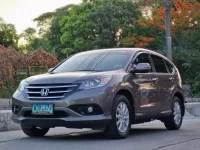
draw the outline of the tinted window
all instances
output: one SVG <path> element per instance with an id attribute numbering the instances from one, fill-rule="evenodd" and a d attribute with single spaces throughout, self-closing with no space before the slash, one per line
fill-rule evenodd
<path id="1" fill-rule="evenodd" d="M 151 57 L 152 57 L 156 71 L 156 72 L 161 73 L 167 73 L 167 70 L 164 62 L 163 59 L 157 56 L 152 55 Z"/>
<path id="2" fill-rule="evenodd" d="M 169 73 L 173 73 L 174 70 L 174 66 L 172 64 L 167 61 L 165 61 L 166 64 L 169 71 Z"/>
<path id="3" fill-rule="evenodd" d="M 151 65 L 150 61 L 149 56 L 148 54 L 141 54 L 135 59 L 134 64 L 137 65 L 139 63 L 149 63 Z"/>
<path id="4" fill-rule="evenodd" d="M 98 52 L 100 53 L 83 53 L 77 54 L 73 56 L 64 62 L 53 71 L 53 73 L 69 72 L 82 71 L 110 71 L 115 70 L 122 69 L 128 61 L 131 54 L 130 52 L 120 52 L 106 53 L 102 53 Z"/>

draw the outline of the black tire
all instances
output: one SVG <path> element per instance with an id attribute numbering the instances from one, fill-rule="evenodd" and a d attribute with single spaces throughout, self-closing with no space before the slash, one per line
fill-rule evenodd
<path id="1" fill-rule="evenodd" d="M 21 127 L 23 132 L 28 136 L 31 137 L 43 137 L 49 130 L 49 128 L 44 128 L 30 127 L 32 128 Z"/>
<path id="2" fill-rule="evenodd" d="M 127 137 L 129 135 L 131 127 L 132 116 L 132 112 L 130 104 L 128 100 L 125 96 L 121 95 L 117 95 L 115 99 L 114 98 L 114 102 L 111 114 L 112 118 L 111 122 L 106 128 L 104 131 L 104 133 L 105 133 L 107 137 L 117 139 L 123 139 Z M 116 113 L 118 105 L 122 102 L 125 103 L 127 107 L 129 112 L 128 111 L 129 115 L 129 123 L 126 131 L 124 132 L 120 132 L 120 131 L 117 126 L 117 120 Z"/>
<path id="3" fill-rule="evenodd" d="M 172 108 L 170 109 L 172 109 L 172 113 L 168 118 L 164 119 L 164 123 L 165 127 L 169 130 L 176 130 L 180 129 L 181 125 L 182 125 L 183 117 L 183 105 L 178 97 L 174 97 L 173 100 L 172 104 Z M 174 111 L 174 107 L 175 103 L 178 103 L 180 106 L 181 116 L 179 124 L 178 122 L 177 124 L 175 120 L 174 117 L 175 119 Z"/>

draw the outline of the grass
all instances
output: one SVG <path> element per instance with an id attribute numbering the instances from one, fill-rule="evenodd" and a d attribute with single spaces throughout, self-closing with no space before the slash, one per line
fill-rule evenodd
<path id="1" fill-rule="evenodd" d="M 14 93 L 16 89 L 12 88 L 14 89 L 3 88 L 0 88 L 0 98 L 11 99 L 13 94 Z"/>

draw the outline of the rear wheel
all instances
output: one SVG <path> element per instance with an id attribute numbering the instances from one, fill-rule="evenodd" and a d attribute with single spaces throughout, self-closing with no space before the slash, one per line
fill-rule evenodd
<path id="1" fill-rule="evenodd" d="M 177 130 L 181 127 L 183 118 L 182 108 L 183 108 L 182 104 L 179 98 L 178 97 L 174 97 L 173 102 L 172 108 L 172 112 L 171 116 L 170 116 L 164 120 L 165 127 L 169 130 Z"/>
<path id="2" fill-rule="evenodd" d="M 120 139 L 125 138 L 127 137 L 130 131 L 131 125 L 131 109 L 130 104 L 128 100 L 125 96 L 121 95 L 118 95 L 115 99 L 112 111 L 112 119 L 111 123 L 107 126 L 105 132 L 108 137 Z"/>
<path id="3" fill-rule="evenodd" d="M 33 137 L 43 137 L 49 130 L 49 128 L 44 128 L 30 127 L 32 128 L 21 127 L 23 132 L 28 136 Z"/>

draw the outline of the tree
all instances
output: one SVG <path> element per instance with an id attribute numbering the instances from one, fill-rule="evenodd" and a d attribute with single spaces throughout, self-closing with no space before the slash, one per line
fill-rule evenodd
<path id="1" fill-rule="evenodd" d="M 60 38 L 62 33 L 61 32 L 61 27 L 59 23 L 63 16 L 68 16 L 71 9 L 72 5 L 73 6 L 75 5 L 71 4 L 63 7 L 59 8 L 52 12 L 49 12 L 45 13 L 34 19 L 35 22 L 37 22 L 37 25 L 39 29 L 39 38 L 35 39 L 32 43 L 31 45 L 36 47 L 35 48 L 37 49 L 41 47 L 42 47 L 49 52 L 52 52 L 57 54 L 58 58 L 62 58 L 66 56 L 63 56 L 64 53 L 64 55 L 66 54 L 64 49 L 67 47 L 61 43 Z"/>
<path id="2" fill-rule="evenodd" d="M 52 19 L 53 19 L 55 12 L 49 12 L 45 13 L 34 19 L 33 21 L 37 22 L 37 25 L 39 29 L 39 35 L 42 36 L 47 32 L 50 27 Z"/>
<path id="3" fill-rule="evenodd" d="M 25 29 L 21 35 L 21 37 L 23 37 L 28 43 L 31 42 L 35 37 L 36 39 L 36 29 L 30 27 L 26 29 Z"/>
<path id="4" fill-rule="evenodd" d="M 187 40 L 187 35 L 192 32 L 196 30 L 199 30 L 200 24 L 200 15 L 199 17 L 200 11 L 200 3 L 198 2 L 187 2 L 183 0 L 173 0 L 173 5 L 171 10 L 172 34 L 174 40 L 173 44 L 173 48 L 176 49 L 187 49 L 186 45 L 190 45 Z M 148 31 L 149 36 L 153 36 L 158 35 L 162 39 L 164 35 L 165 27 L 165 10 L 164 6 L 160 6 L 153 11 L 152 16 L 152 17 L 140 19 L 139 23 L 142 27 L 147 29 Z M 157 34 L 155 33 L 159 33 L 159 35 Z"/>
<path id="5" fill-rule="evenodd" d="M 26 51 L 30 52 L 33 52 L 35 49 L 35 44 L 34 42 L 36 38 L 37 40 L 36 33 L 37 32 L 36 29 L 29 27 L 28 28 L 24 30 L 22 34 L 20 34 L 20 37 L 24 39 L 22 40 L 25 40 L 25 44 L 24 45 L 20 45 L 19 47 L 22 52 L 28 52 Z"/>
<path id="6" fill-rule="evenodd" d="M 9 24 L 5 23 L 3 19 L 1 17 L 0 20 L 0 45 L 2 45 L 6 47 L 12 46 L 13 48 L 17 48 L 18 46 L 18 41 L 19 37 L 18 37 L 15 26 L 13 24 Z"/>
<path id="7" fill-rule="evenodd" d="M 61 30 L 62 34 L 61 39 L 62 44 L 66 45 L 66 47 L 79 51 L 89 50 L 97 48 L 101 48 L 118 47 L 121 38 L 131 33 L 136 29 L 137 21 L 141 14 L 139 10 L 137 9 L 135 4 L 131 1 L 123 0 L 96 0 L 98 1 L 86 2 L 79 5 L 73 6 L 68 16 L 64 16 L 60 22 Z"/>
<path id="8" fill-rule="evenodd" d="M 150 44 L 154 39 L 153 37 L 147 37 L 140 35 L 134 34 L 133 37 L 129 37 L 124 39 L 123 41 L 123 45 L 126 47 L 136 47 L 145 48 L 149 48 Z"/>
<path id="9" fill-rule="evenodd" d="M 66 51 L 66 45 L 62 44 L 60 38 L 62 35 L 61 28 L 62 28 L 60 24 L 59 23 L 63 16 L 68 16 L 72 7 L 75 6 L 72 4 L 70 5 L 69 5 L 59 8 L 55 10 L 54 18 L 52 20 L 49 30 L 45 35 L 46 38 L 49 42 L 50 46 L 48 50 L 54 53 L 59 57 L 57 58 L 62 58 L 69 54 L 69 51 Z"/>
<path id="10" fill-rule="evenodd" d="M 40 31 L 44 31 L 40 36 L 40 40 L 43 39 L 50 45 L 46 50 L 57 54 L 58 58 L 66 57 L 66 55 L 70 55 L 79 51 L 83 51 L 98 48 L 115 47 L 120 46 L 120 39 L 126 36 L 131 33 L 136 29 L 137 21 L 141 13 L 133 2 L 128 0 L 85 0 L 84 2 L 78 5 L 69 5 L 56 9 L 55 11 L 46 13 L 34 19 L 37 23 Z M 44 30 L 44 26 L 46 30 Z"/>

